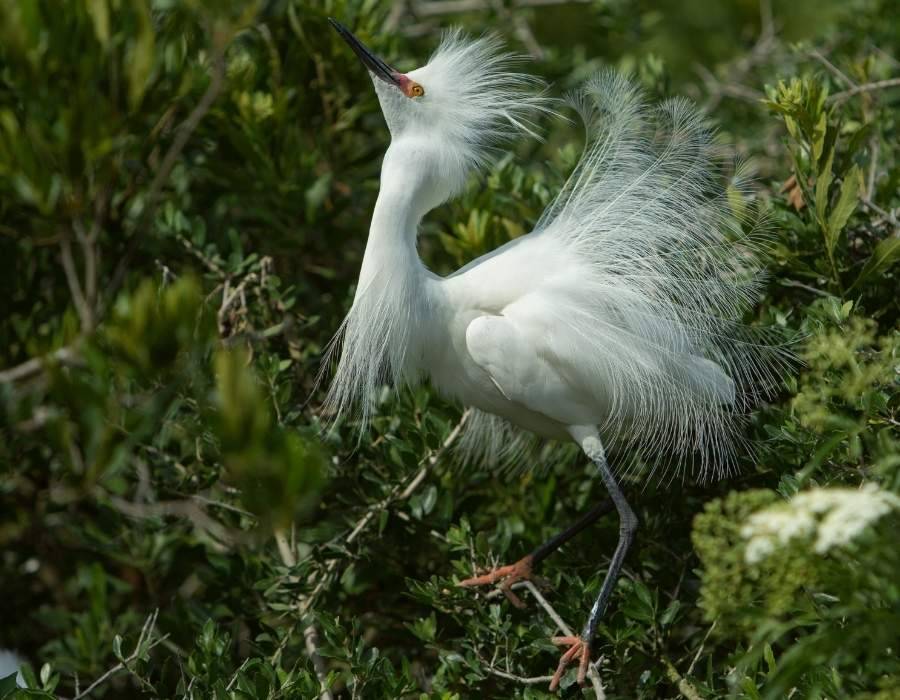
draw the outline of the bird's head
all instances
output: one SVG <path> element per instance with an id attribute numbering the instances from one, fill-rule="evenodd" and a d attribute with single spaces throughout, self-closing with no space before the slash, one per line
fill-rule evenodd
<path id="1" fill-rule="evenodd" d="M 550 112 L 550 100 L 541 93 L 542 82 L 533 76 L 511 71 L 518 57 L 504 52 L 497 37 L 466 38 L 458 31 L 449 31 L 426 65 L 406 73 L 399 72 L 377 56 L 345 27 L 331 18 L 331 23 L 369 71 L 391 136 L 391 146 L 385 159 L 385 169 L 415 173 L 417 181 L 427 183 L 421 194 L 427 194 L 426 209 L 432 208 L 461 191 L 469 172 L 489 161 L 499 143 L 520 132 L 534 133 L 534 119 L 540 112 Z"/>

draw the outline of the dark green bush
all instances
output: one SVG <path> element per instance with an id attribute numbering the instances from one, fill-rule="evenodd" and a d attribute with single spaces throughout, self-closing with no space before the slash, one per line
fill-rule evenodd
<path id="1" fill-rule="evenodd" d="M 652 95 L 688 94 L 709 110 L 721 133 L 759 172 L 754 199 L 771 221 L 771 280 L 752 321 L 796 332 L 804 364 L 749 427 L 759 449 L 733 481 L 711 485 L 626 483 L 643 525 L 596 645 L 607 698 L 900 698 L 900 566 L 896 549 L 897 513 L 890 505 L 839 547 L 818 552 L 814 527 L 757 560 L 747 555 L 754 512 L 789 513 L 810 498 L 841 498 L 866 483 L 889 505 L 900 490 L 900 266 L 898 127 L 900 9 L 886 0 L 820 3 L 590 2 L 379 3 L 355 1 L 8 0 L 0 8 L 0 319 L 0 645 L 27 656 L 28 691 L 0 678 L 0 697 L 314 698 L 325 684 L 336 698 L 549 698 L 544 677 L 556 663 L 555 623 L 529 592 L 524 613 L 498 597 L 454 586 L 475 567 L 518 558 L 604 496 L 593 471 L 576 459 L 515 478 L 453 466 L 452 447 L 463 414 L 425 389 L 385 396 L 374 424 L 361 439 L 351 420 L 329 429 L 316 378 L 323 349 L 351 300 L 387 137 L 369 81 L 325 19 L 336 15 L 403 70 L 425 60 L 444 24 L 499 31 L 561 95 L 607 63 L 634 72 Z M 425 224 L 419 247 L 431 268 L 442 273 L 530 229 L 577 158 L 581 136 L 572 122 L 547 120 L 545 142 L 521 143 Z M 544 598 L 567 624 L 579 627 L 617 540 L 617 523 L 607 518 L 544 564 Z M 570 672 L 563 693 L 578 695 Z"/>

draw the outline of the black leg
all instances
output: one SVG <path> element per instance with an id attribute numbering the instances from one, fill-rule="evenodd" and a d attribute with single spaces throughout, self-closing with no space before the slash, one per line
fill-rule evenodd
<path id="1" fill-rule="evenodd" d="M 633 541 L 638 524 L 637 518 L 629 505 L 609 468 L 605 455 L 602 450 L 597 454 L 589 455 L 598 468 L 605 486 L 619 515 L 619 540 L 600 591 L 592 607 L 581 636 L 585 643 L 590 644 L 594 636 L 598 622 L 605 612 L 610 596 L 619 576 L 623 561 Z"/>
<path id="2" fill-rule="evenodd" d="M 554 691 L 558 687 L 567 666 L 578 659 L 578 682 L 583 685 L 590 664 L 591 644 L 599 621 L 605 612 L 610 596 L 619 576 L 624 559 L 633 540 L 638 524 L 637 518 L 627 502 L 608 465 L 603 447 L 595 428 L 576 427 L 571 428 L 572 437 L 580 444 L 585 453 L 596 465 L 606 488 L 619 515 L 619 541 L 599 593 L 592 607 L 586 623 L 580 636 L 553 637 L 551 641 L 557 645 L 570 647 L 562 654 L 556 671 L 551 679 L 550 690 Z"/>
<path id="3" fill-rule="evenodd" d="M 537 547 L 531 554 L 533 564 L 537 564 L 565 543 L 606 514 L 612 511 L 616 507 L 611 499 L 606 499 L 587 512 L 573 524 Z"/>
<path id="4" fill-rule="evenodd" d="M 512 590 L 512 585 L 518 581 L 530 579 L 533 573 L 533 567 L 566 542 L 579 533 L 603 515 L 613 510 L 615 506 L 612 500 L 607 499 L 596 506 L 586 513 L 568 528 L 554 536 L 539 546 L 531 553 L 513 564 L 495 569 L 489 573 L 462 580 L 458 585 L 464 587 L 498 584 L 500 589 L 514 605 L 521 608 L 525 607 L 524 603 Z"/>

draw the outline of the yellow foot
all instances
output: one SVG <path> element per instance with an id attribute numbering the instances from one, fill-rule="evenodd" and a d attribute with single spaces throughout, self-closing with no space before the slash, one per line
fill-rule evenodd
<path id="1" fill-rule="evenodd" d="M 590 645 L 578 636 L 567 636 L 565 637 L 555 637 L 550 640 L 555 644 L 562 646 L 569 646 L 570 648 L 562 654 L 557 669 L 552 678 L 549 688 L 551 692 L 556 690 L 568 665 L 575 659 L 579 658 L 579 664 L 577 681 L 580 686 L 584 684 L 590 661 Z"/>
<path id="2" fill-rule="evenodd" d="M 461 587 L 470 587 L 493 584 L 500 582 L 499 588 L 514 606 L 521 608 L 526 607 L 521 599 L 511 590 L 511 586 L 518 581 L 532 579 L 533 557 L 529 555 L 513 564 L 497 568 L 486 574 L 466 579 L 457 584 Z"/>

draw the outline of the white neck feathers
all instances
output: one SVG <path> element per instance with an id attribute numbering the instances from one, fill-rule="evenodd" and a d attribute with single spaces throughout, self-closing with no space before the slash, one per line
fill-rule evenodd
<path id="1" fill-rule="evenodd" d="M 336 417 L 355 406 L 364 425 L 368 423 L 383 384 L 398 385 L 416 379 L 421 351 L 417 342 L 417 330 L 422 327 L 428 304 L 425 286 L 427 272 L 417 254 L 416 245 L 417 228 L 424 213 L 416 205 L 416 193 L 413 188 L 402 186 L 408 175 L 395 178 L 386 158 L 381 190 L 375 206 L 353 306 L 328 348 L 326 363 L 340 350 L 340 360 L 326 399 L 327 406 Z"/>

